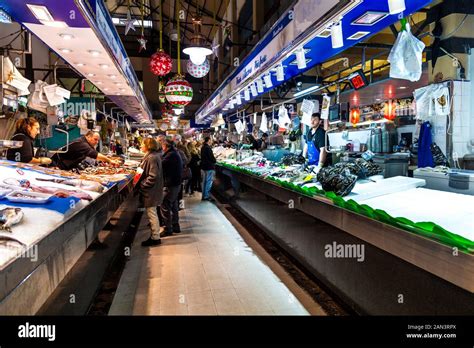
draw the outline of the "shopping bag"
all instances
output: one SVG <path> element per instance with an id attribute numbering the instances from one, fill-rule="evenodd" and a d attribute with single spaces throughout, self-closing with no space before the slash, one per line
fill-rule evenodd
<path id="1" fill-rule="evenodd" d="M 390 62 L 390 77 L 393 78 L 405 79 L 413 82 L 420 80 L 422 73 L 422 53 L 425 47 L 425 44 L 411 33 L 409 24 L 406 24 L 406 30 L 400 31 L 393 47 L 388 57 L 388 61 Z"/>
<path id="2" fill-rule="evenodd" d="M 48 106 L 50 106 L 48 101 L 44 93 L 43 87 L 48 86 L 46 82 L 39 80 L 35 83 L 35 87 L 33 93 L 30 95 L 29 99 L 28 104 L 27 103 L 28 108 L 39 111 L 45 114 L 47 114 L 47 110 Z"/>

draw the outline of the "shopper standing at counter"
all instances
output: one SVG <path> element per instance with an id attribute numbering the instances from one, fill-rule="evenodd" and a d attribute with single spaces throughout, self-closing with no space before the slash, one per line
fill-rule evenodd
<path id="1" fill-rule="evenodd" d="M 56 153 L 52 158 L 53 164 L 63 170 L 70 170 L 78 167 L 81 162 L 88 157 L 96 160 L 114 164 L 118 164 L 120 163 L 100 153 L 95 149 L 100 140 L 100 136 L 98 132 L 89 131 L 86 135 L 69 143 L 67 153 Z"/>
<path id="2" fill-rule="evenodd" d="M 40 126 L 38 121 L 32 117 L 25 118 L 19 119 L 16 124 L 16 134 L 10 139 L 14 141 L 22 141 L 24 145 L 20 148 L 12 149 L 7 150 L 7 159 L 11 161 L 44 165 L 48 165 L 52 162 L 50 158 L 44 157 L 39 158 L 35 157 L 33 142 L 36 137 L 40 132 Z"/>
<path id="3" fill-rule="evenodd" d="M 327 154 L 325 148 L 325 133 L 324 129 L 320 125 L 320 121 L 321 121 L 319 113 L 313 113 L 311 120 L 311 127 L 307 133 L 305 139 L 306 142 L 304 148 L 303 152 L 303 156 L 308 159 L 308 164 L 313 165 L 317 165 L 316 173 L 326 164 L 327 160 Z"/>
<path id="4" fill-rule="evenodd" d="M 166 139 L 161 142 L 163 154 L 162 152 L 162 161 L 164 181 L 164 195 L 163 202 L 161 206 L 161 214 L 163 218 L 165 226 L 165 229 L 162 236 L 171 236 L 173 232 L 178 233 L 180 232 L 179 219 L 179 214 L 178 197 L 182 182 L 182 176 L 183 164 L 180 156 L 176 150 L 173 141 Z"/>
<path id="5" fill-rule="evenodd" d="M 146 154 L 141 163 L 137 171 L 140 176 L 135 186 L 135 190 L 139 195 L 141 203 L 145 209 L 150 223 L 151 234 L 149 238 L 141 243 L 142 246 L 153 246 L 161 244 L 160 233 L 160 225 L 156 207 L 161 205 L 163 200 L 163 177 L 162 162 L 158 150 L 158 145 L 155 139 L 147 138 L 142 142 L 141 150 Z"/>
<path id="6" fill-rule="evenodd" d="M 201 168 L 203 173 L 202 194 L 202 201 L 215 201 L 210 197 L 210 193 L 212 186 L 213 180 L 215 172 L 215 165 L 216 161 L 211 147 L 212 141 L 210 137 L 205 137 L 203 145 L 201 149 Z"/>

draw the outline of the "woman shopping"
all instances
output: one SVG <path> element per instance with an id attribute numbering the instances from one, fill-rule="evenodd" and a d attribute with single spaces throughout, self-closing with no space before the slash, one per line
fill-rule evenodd
<path id="1" fill-rule="evenodd" d="M 137 170 L 138 181 L 135 184 L 135 193 L 139 193 L 140 204 L 142 204 L 146 211 L 150 224 L 151 233 L 149 238 L 140 244 L 145 247 L 150 246 L 155 246 L 161 244 L 160 233 L 160 225 L 157 213 L 157 206 L 161 206 L 163 199 L 163 175 L 161 158 L 158 152 L 158 145 L 155 139 L 151 138 L 146 138 L 141 145 L 141 151 L 146 154 Z"/>

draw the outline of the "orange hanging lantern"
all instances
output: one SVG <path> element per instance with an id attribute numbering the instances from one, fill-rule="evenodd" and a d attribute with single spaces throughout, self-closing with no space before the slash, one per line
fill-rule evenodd
<path id="1" fill-rule="evenodd" d="M 384 118 L 386 118 L 388 120 L 392 121 L 395 119 L 396 115 L 395 111 L 395 107 L 394 103 L 390 100 L 391 101 L 386 102 L 384 106 Z"/>
<path id="2" fill-rule="evenodd" d="M 358 122 L 359 124 L 360 118 L 360 110 L 357 108 L 355 108 L 351 110 L 350 115 L 350 121 L 353 125 L 354 127 Z"/>

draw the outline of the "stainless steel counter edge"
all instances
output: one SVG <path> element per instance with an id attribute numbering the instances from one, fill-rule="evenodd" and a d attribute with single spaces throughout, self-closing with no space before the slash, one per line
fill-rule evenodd
<path id="1" fill-rule="evenodd" d="M 294 208 L 336 227 L 354 236 L 379 248 L 472 293 L 474 292 L 474 255 L 462 252 L 454 253 L 453 248 L 433 240 L 378 221 L 334 205 L 331 201 L 323 197 L 311 197 L 305 196 L 264 179 L 238 172 L 218 165 L 218 169 L 228 171 L 241 182 L 273 198 L 285 203 L 293 201 Z"/>
<path id="2" fill-rule="evenodd" d="M 35 262 L 31 258 L 19 257 L 0 271 L 0 314 L 12 314 L 4 312 L 2 308 L 11 306 L 8 302 L 17 289 L 24 287 L 26 282 L 30 282 L 35 273 L 40 273 L 39 269 L 47 264 L 49 259 L 61 257 L 62 248 L 80 248 L 83 253 L 114 213 L 124 199 L 131 191 L 131 178 L 126 184 L 113 186 L 103 194 L 98 197 L 85 207 L 66 217 L 63 223 L 57 227 L 37 243 L 38 258 Z M 46 291 L 51 293 L 74 264 L 64 264 L 58 269 L 52 269 L 50 264 L 47 272 L 50 279 L 48 285 L 52 286 Z M 68 244 L 73 240 L 81 240 L 80 246 L 73 246 Z M 45 294 L 46 289 L 37 289 L 38 293 L 43 292 L 42 297 L 50 294 Z M 21 310 L 19 314 L 26 314 Z"/>

